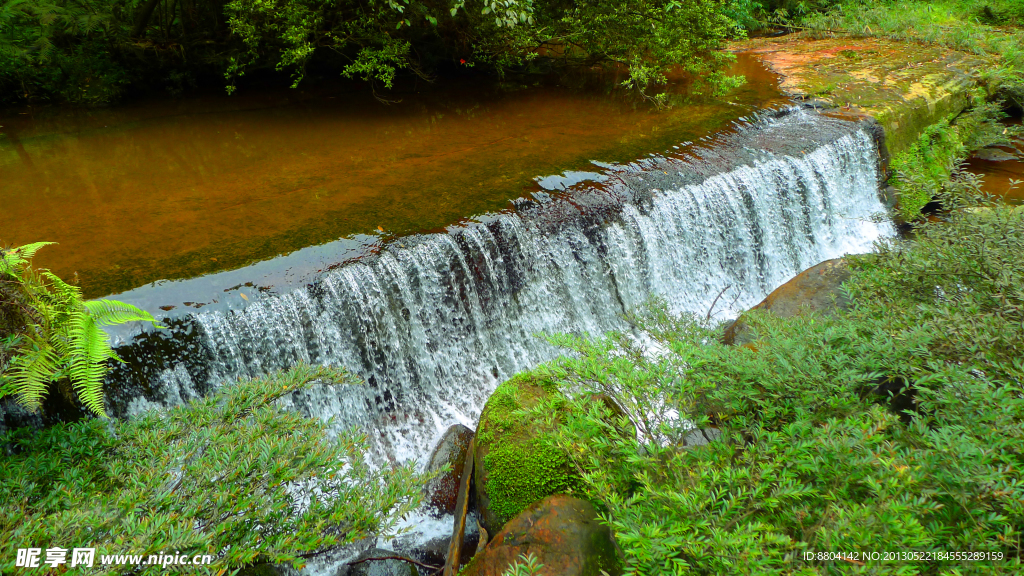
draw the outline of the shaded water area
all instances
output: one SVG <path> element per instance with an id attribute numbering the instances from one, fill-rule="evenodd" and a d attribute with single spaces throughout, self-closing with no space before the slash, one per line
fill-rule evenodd
<path id="1" fill-rule="evenodd" d="M 1001 197 L 1007 202 L 1013 204 L 1024 204 L 1024 184 L 1012 185 L 1012 181 L 1024 181 L 1024 145 L 1018 143 L 1015 148 L 1001 147 L 988 148 L 980 151 L 966 161 L 966 169 L 974 174 L 983 175 L 982 190 L 994 196 Z M 1022 121 L 1020 117 L 1003 122 L 1008 126 L 1013 125 L 1020 126 Z"/>
<path id="2" fill-rule="evenodd" d="M 87 298 L 117 293 L 162 279 L 185 278 L 240 266 L 345 237 L 370 246 L 389 236 L 440 228 L 466 217 L 509 207 L 508 201 L 536 188 L 533 178 L 570 170 L 595 170 L 590 161 L 625 162 L 712 133 L 757 108 L 782 101 L 774 78 L 755 58 L 741 54 L 735 70 L 749 77 L 746 86 L 713 101 L 661 111 L 601 94 L 553 86 L 500 86 L 458 85 L 401 94 L 401 103 L 384 106 L 365 93 L 279 93 L 143 104 L 93 111 L 15 114 L 0 121 L 0 200 L 0 242 L 15 245 L 44 240 L 61 243 L 40 252 L 36 262 L 67 278 L 77 273 Z"/>
<path id="3" fill-rule="evenodd" d="M 110 410 L 119 417 L 209 394 L 225 381 L 262 374 L 303 361 L 343 366 L 362 377 L 366 385 L 343 388 L 324 387 L 294 395 L 288 402 L 307 415 L 329 419 L 338 431 L 354 425 L 371 433 L 372 455 L 381 461 L 423 459 L 444 429 L 455 422 L 474 427 L 486 398 L 500 381 L 557 355 L 559 351 L 535 335 L 555 332 L 597 335 L 625 327 L 621 316 L 653 295 L 663 297 L 674 312 L 706 313 L 719 293 L 724 296 L 716 311 L 723 316 L 749 307 L 798 272 L 825 259 L 869 250 L 876 239 L 894 233 L 892 225 L 871 220 L 881 211 L 877 144 L 867 126 L 800 110 L 780 111 L 674 154 L 657 155 L 602 170 L 597 179 L 517 201 L 513 209 L 483 214 L 438 232 L 409 235 L 353 261 L 324 271 L 309 283 L 276 293 L 230 290 L 190 283 L 196 299 L 204 289 L 221 302 L 186 313 L 176 309 L 167 319 L 168 330 L 118 334 L 119 353 L 126 363 L 114 366 L 107 383 Z M 180 289 L 170 284 L 124 293 L 125 300 L 151 308 Z"/>

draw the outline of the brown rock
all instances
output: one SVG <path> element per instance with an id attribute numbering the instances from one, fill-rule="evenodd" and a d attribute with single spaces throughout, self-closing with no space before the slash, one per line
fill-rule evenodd
<path id="1" fill-rule="evenodd" d="M 546 575 L 571 576 L 599 576 L 604 572 L 611 576 L 622 574 L 621 564 L 611 531 L 599 522 L 596 511 L 590 503 L 567 495 L 553 495 L 533 504 L 506 524 L 503 528 L 460 574 L 460 576 L 499 576 L 523 554 L 532 553 L 543 566 L 542 573 Z"/>
<path id="2" fill-rule="evenodd" d="M 822 262 L 802 272 L 775 290 L 753 309 L 766 310 L 779 317 L 787 318 L 809 313 L 829 314 L 836 309 L 847 309 L 851 303 L 839 288 L 850 276 L 848 262 L 842 258 Z M 741 316 L 726 329 L 722 341 L 726 344 L 746 345 L 756 340 L 756 335 Z"/>
<path id="3" fill-rule="evenodd" d="M 876 119 L 884 132 L 885 146 L 890 154 L 897 154 L 910 148 L 926 127 L 962 110 L 971 104 L 971 95 L 979 80 L 973 71 L 988 69 L 997 65 L 992 56 L 968 53 L 937 45 L 873 38 L 852 38 L 845 36 L 818 40 L 809 33 L 751 39 L 733 43 L 732 51 L 757 53 L 772 70 L 780 75 L 780 88 L 792 96 L 827 103 L 835 109 L 833 113 L 845 118 L 870 117 Z"/>
<path id="4" fill-rule="evenodd" d="M 427 502 L 441 514 L 451 514 L 455 512 L 459 486 L 459 482 L 463 475 L 464 466 L 470 443 L 474 436 L 474 431 L 460 424 L 450 426 L 431 454 L 427 470 L 429 472 L 438 470 L 448 465 L 449 471 L 437 477 L 428 484 L 425 489 Z"/>
<path id="5" fill-rule="evenodd" d="M 974 154 L 974 158 L 992 162 L 999 162 L 1017 160 L 1018 154 L 1005 151 L 998 148 L 994 148 L 990 147 L 981 149 Z"/>

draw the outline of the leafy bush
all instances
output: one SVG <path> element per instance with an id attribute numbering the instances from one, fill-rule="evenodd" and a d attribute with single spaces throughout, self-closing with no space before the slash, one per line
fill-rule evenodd
<path id="1" fill-rule="evenodd" d="M 121 60 L 117 44 L 119 25 L 114 13 L 116 4 L 108 0 L 6 0 L 0 4 L 0 85 L 6 92 L 0 99 L 5 100 L 10 96 L 19 96 L 23 99 L 48 98 L 83 104 L 105 103 L 117 98 L 131 79 L 131 74 Z"/>
<path id="2" fill-rule="evenodd" d="M 894 240 L 882 243 L 874 254 L 853 257 L 854 277 L 845 285 L 855 306 L 831 317 L 778 318 L 750 314 L 761 339 L 743 348 L 718 344 L 718 332 L 694 317 L 675 318 L 656 303 L 629 317 L 644 339 L 613 334 L 597 341 L 561 335 L 551 340 L 576 353 L 537 370 L 582 394 L 605 393 L 616 399 L 639 431 L 635 441 L 616 434 L 599 405 L 570 420 L 559 442 L 574 461 L 625 553 L 628 574 L 766 574 L 771 573 L 1020 574 L 1024 515 L 1024 311 L 1024 210 L 998 205 L 973 206 L 965 194 L 940 193 L 949 221 L 919 224 L 913 242 Z M 895 559 L 873 558 L 869 553 L 896 554 Z"/>
<path id="3" fill-rule="evenodd" d="M 37 250 L 51 243 L 42 242 L 0 251 L 0 397 L 15 396 L 20 403 L 30 409 L 37 409 L 51 388 L 66 379 L 75 391 L 79 400 L 96 415 L 104 415 L 102 386 L 108 360 L 119 360 L 101 328 L 133 321 L 156 322 L 152 315 L 129 304 L 112 300 L 83 301 L 79 288 L 65 282 L 47 269 L 33 269 L 31 261 Z"/>
<path id="4" fill-rule="evenodd" d="M 423 479 L 415 476 L 412 465 L 377 471 L 364 460 L 366 437 L 351 431 L 331 441 L 323 423 L 277 407 L 276 399 L 324 380 L 338 384 L 352 383 L 353 378 L 341 370 L 300 365 L 284 373 L 226 386 L 218 395 L 163 412 L 154 411 L 127 422 L 92 419 L 74 424 L 63 424 L 39 431 L 17 431 L 0 437 L 0 445 L 10 449 L 0 465 L 0 572 L 15 573 L 16 549 L 31 547 L 96 547 L 96 573 L 163 573 L 163 567 L 98 566 L 101 555 L 174 553 L 215 556 L 212 564 L 189 570 L 216 575 L 255 563 L 286 563 L 299 567 L 310 554 L 378 533 L 393 531 L 398 519 L 420 505 Z M 59 574 L 66 566 L 47 571 L 45 565 L 35 572 Z"/>

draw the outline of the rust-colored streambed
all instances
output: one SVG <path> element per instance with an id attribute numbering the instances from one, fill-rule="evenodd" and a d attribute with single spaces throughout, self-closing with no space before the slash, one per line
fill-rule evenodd
<path id="1" fill-rule="evenodd" d="M 741 55 L 736 69 L 748 77 L 747 85 L 712 102 L 656 110 L 611 97 L 554 86 L 485 87 L 465 85 L 403 96 L 400 104 L 382 105 L 367 94 L 305 95 L 296 92 L 158 102 L 90 111 L 13 114 L 0 119 L 0 243 L 8 246 L 43 240 L 60 243 L 40 252 L 35 263 L 68 278 L 76 273 L 88 298 L 120 292 L 161 279 L 184 278 L 232 268 L 351 235 L 387 236 L 443 227 L 465 217 L 507 207 L 509 200 L 526 194 L 536 177 L 591 167 L 590 161 L 626 162 L 714 132 L 755 109 L 783 101 L 774 78 L 753 56 Z"/>

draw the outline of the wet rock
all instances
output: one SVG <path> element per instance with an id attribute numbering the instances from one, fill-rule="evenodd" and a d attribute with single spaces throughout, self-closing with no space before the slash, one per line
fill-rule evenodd
<path id="1" fill-rule="evenodd" d="M 542 573 L 563 576 L 599 576 L 603 573 L 614 576 L 622 573 L 621 562 L 610 530 L 599 522 L 596 511 L 589 502 L 567 495 L 553 495 L 533 504 L 506 525 L 460 574 L 460 576 L 499 576 L 523 554 L 532 553 L 544 566 Z"/>
<path id="2" fill-rule="evenodd" d="M 1010 161 L 1018 159 L 1018 155 L 996 148 L 984 148 L 975 153 L 974 157 L 981 160 L 996 162 Z"/>
<path id="3" fill-rule="evenodd" d="M 460 424 L 450 426 L 431 454 L 427 468 L 427 472 L 439 470 L 447 466 L 449 471 L 435 478 L 425 488 L 426 501 L 438 514 L 453 514 L 455 511 L 459 485 L 464 469 L 464 464 L 470 443 L 474 436 L 474 431 Z"/>
<path id="4" fill-rule="evenodd" d="M 894 209 L 898 203 L 899 198 L 898 195 L 898 190 L 893 186 L 889 185 L 880 189 L 880 199 L 887 209 Z"/>
<path id="5" fill-rule="evenodd" d="M 400 555 L 393 551 L 377 548 L 372 548 L 362 553 L 354 560 L 343 567 L 338 576 L 418 576 L 419 572 L 415 564 L 402 560 L 392 558 Z M 377 560 L 367 560 L 371 558 L 388 558 Z"/>
<path id="6" fill-rule="evenodd" d="M 451 535 L 431 539 L 407 552 L 410 557 L 426 564 L 444 567 L 451 543 Z M 480 538 L 475 513 L 471 512 L 467 517 L 460 553 L 460 566 L 468 563 L 477 549 Z"/>
<path id="7" fill-rule="evenodd" d="M 782 318 L 787 318 L 809 313 L 828 314 L 837 309 L 846 309 L 851 303 L 839 288 L 850 276 L 848 263 L 843 257 L 820 263 L 802 272 L 767 296 L 763 301 L 753 308 L 768 311 Z M 727 328 L 722 340 L 726 344 L 744 345 L 755 341 L 757 336 L 741 316 Z"/>

